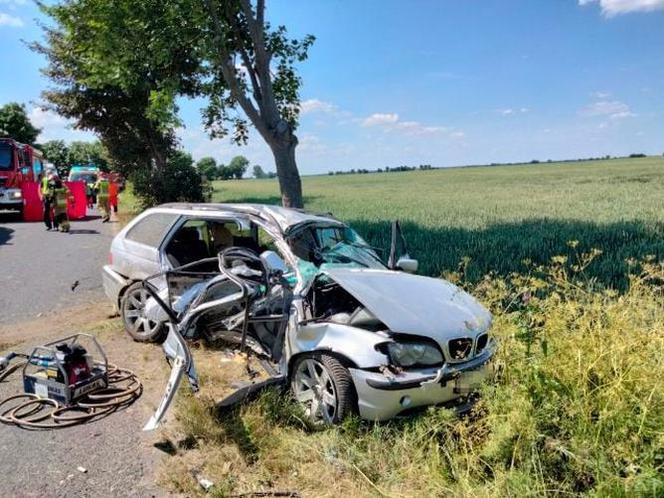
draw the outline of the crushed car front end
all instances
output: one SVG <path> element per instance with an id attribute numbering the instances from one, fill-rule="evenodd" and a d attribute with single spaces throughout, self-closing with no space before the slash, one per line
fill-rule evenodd
<path id="1" fill-rule="evenodd" d="M 348 368 L 356 391 L 359 415 L 364 419 L 382 421 L 414 408 L 462 400 L 478 388 L 483 381 L 492 377 L 494 372 L 492 360 L 497 349 L 497 341 L 490 336 L 492 316 L 477 300 L 459 288 L 443 280 L 388 270 L 359 268 L 328 268 L 312 287 L 307 300 L 318 304 L 308 314 L 321 317 L 305 324 L 297 330 L 293 344 L 296 353 L 317 348 L 348 359 Z M 324 308 L 334 308 L 326 315 Z"/>
<path id="2" fill-rule="evenodd" d="M 380 370 L 349 368 L 358 397 L 358 409 L 361 417 L 368 420 L 381 421 L 390 419 L 405 411 L 424 406 L 441 404 L 464 398 L 477 389 L 481 383 L 493 376 L 493 367 L 491 360 L 497 348 L 496 340 L 491 340 L 483 352 L 471 360 L 453 366 L 445 363 L 441 368 L 427 368 L 403 371 L 397 373 L 385 368 Z"/>

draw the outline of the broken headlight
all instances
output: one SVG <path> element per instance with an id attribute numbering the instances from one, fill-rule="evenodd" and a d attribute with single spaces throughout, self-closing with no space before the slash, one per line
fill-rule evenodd
<path id="1" fill-rule="evenodd" d="M 443 358 L 439 349 L 433 345 L 425 343 L 413 342 L 403 343 L 393 342 L 386 345 L 388 355 L 392 363 L 401 367 L 411 367 L 417 365 L 427 366 L 438 365 L 443 362 Z"/>

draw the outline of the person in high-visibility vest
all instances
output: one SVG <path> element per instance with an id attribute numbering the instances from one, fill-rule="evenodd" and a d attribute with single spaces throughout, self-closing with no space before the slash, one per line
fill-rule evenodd
<path id="1" fill-rule="evenodd" d="M 53 200 L 50 186 L 55 177 L 53 173 L 41 175 L 39 192 L 39 196 L 42 202 L 43 210 L 43 220 L 47 230 L 51 230 L 53 228 L 52 213 Z"/>
<path id="2" fill-rule="evenodd" d="M 87 206 L 88 208 L 92 208 L 94 204 L 94 187 L 95 183 L 93 182 L 87 182 L 86 180 L 85 186 L 86 198 Z"/>
<path id="3" fill-rule="evenodd" d="M 109 188 L 109 184 L 108 177 L 102 173 L 99 177 L 95 185 L 95 189 L 97 193 L 97 204 L 98 208 L 102 213 L 102 222 L 105 223 L 110 221 L 110 217 L 111 213 L 110 209 Z"/>
<path id="4" fill-rule="evenodd" d="M 70 226 L 67 210 L 68 206 L 68 202 L 73 202 L 73 197 L 67 186 L 60 181 L 57 181 L 54 190 L 53 188 L 54 206 L 54 220 L 55 228 L 63 232 L 69 232 Z"/>
<path id="5" fill-rule="evenodd" d="M 70 191 L 64 183 L 54 174 L 50 174 L 46 186 L 46 194 L 44 194 L 44 198 L 48 199 L 49 207 L 49 218 L 51 206 L 53 210 L 53 216 L 52 227 L 56 230 L 69 233 L 70 225 L 67 212 L 68 202 L 73 202 L 73 197 Z M 46 213 L 45 215 L 45 223 L 46 221 Z M 48 221 L 50 222 L 50 217 Z"/>

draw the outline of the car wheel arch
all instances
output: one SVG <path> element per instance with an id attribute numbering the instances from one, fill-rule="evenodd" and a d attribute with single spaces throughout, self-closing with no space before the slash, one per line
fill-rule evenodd
<path id="1" fill-rule="evenodd" d="M 312 350 L 299 352 L 291 356 L 288 362 L 288 377 L 290 380 L 294 366 L 299 358 L 320 354 L 324 354 L 332 357 L 338 360 L 342 365 L 348 369 L 353 368 L 359 368 L 357 364 L 352 360 L 350 358 L 339 352 L 331 349 L 320 348 Z"/>
<path id="2" fill-rule="evenodd" d="M 127 280 L 127 284 L 121 288 L 117 298 L 117 303 L 118 310 L 120 309 L 122 300 L 128 289 L 137 282 L 140 280 Z"/>
<path id="3" fill-rule="evenodd" d="M 359 399 L 357 390 L 350 369 L 357 368 L 354 362 L 341 353 L 328 349 L 321 348 L 312 350 L 300 352 L 292 356 L 288 365 L 288 379 L 287 381 L 288 389 L 294 397 L 296 392 L 292 386 L 295 373 L 294 370 L 299 360 L 313 359 L 322 364 L 328 371 L 335 385 L 337 392 L 337 407 L 341 413 L 340 417 L 335 423 L 341 422 L 347 416 L 351 414 L 357 414 L 359 411 Z M 333 363 L 337 363 L 336 368 Z"/>

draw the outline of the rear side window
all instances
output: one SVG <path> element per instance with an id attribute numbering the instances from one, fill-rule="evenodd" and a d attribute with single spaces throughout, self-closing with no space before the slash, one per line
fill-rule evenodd
<path id="1" fill-rule="evenodd" d="M 127 232 L 126 237 L 129 240 L 157 248 L 161 243 L 167 231 L 179 215 L 167 213 L 155 213 L 145 217 L 135 225 Z"/>

